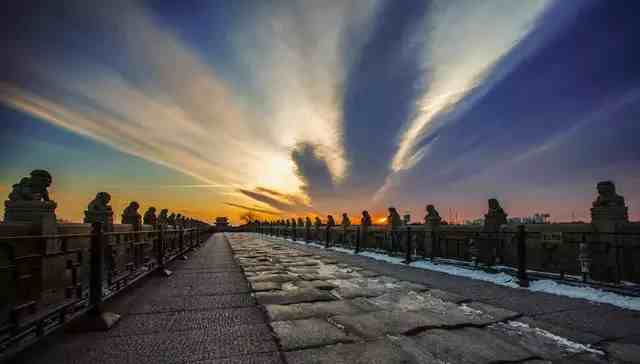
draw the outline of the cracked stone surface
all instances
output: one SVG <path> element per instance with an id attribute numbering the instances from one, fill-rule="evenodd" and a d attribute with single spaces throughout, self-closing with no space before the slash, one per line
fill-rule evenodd
<path id="1" fill-rule="evenodd" d="M 227 234 L 237 261 L 244 271 L 252 273 L 249 278 L 257 301 L 264 306 L 280 346 L 288 363 L 487 363 L 509 362 L 534 364 L 543 363 L 630 363 L 640 357 L 636 343 L 602 343 L 597 335 L 581 332 L 584 342 L 577 342 L 564 338 L 562 334 L 575 334 L 570 327 L 555 327 L 516 312 L 486 301 L 476 301 L 465 294 L 432 287 L 427 284 L 400 279 L 366 267 L 349 264 L 348 260 L 330 256 L 323 249 L 307 246 L 277 238 L 247 233 Z M 562 307 L 571 307 L 572 303 L 564 299 Z"/>

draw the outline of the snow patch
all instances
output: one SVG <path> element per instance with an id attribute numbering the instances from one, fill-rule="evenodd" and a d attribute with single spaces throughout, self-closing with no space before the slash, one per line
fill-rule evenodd
<path id="1" fill-rule="evenodd" d="M 544 337 L 553 341 L 559 345 L 563 347 L 568 351 L 576 353 L 586 352 L 590 352 L 599 355 L 604 355 L 604 352 L 593 348 L 591 346 L 578 343 L 552 333 L 543 329 L 532 327 L 528 324 L 517 321 L 509 321 L 508 325 L 516 329 L 526 332 L 532 332 L 536 334 Z"/>
<path id="2" fill-rule="evenodd" d="M 530 281 L 530 287 L 526 288 L 520 287 L 516 282 L 516 278 L 503 272 L 497 273 L 491 273 L 483 271 L 441 263 L 436 264 L 430 261 L 421 260 L 410 263 L 409 265 L 417 268 L 440 272 L 448 274 L 492 283 L 503 286 L 520 289 L 527 289 L 534 292 L 543 292 L 563 296 L 588 300 L 594 302 L 608 304 L 619 307 L 632 310 L 640 311 L 640 297 L 634 297 L 626 296 L 590 287 L 569 285 L 546 279 Z M 406 265 L 403 258 L 390 256 L 382 253 L 366 251 L 358 254 L 369 258 L 394 264 Z M 337 247 L 330 247 L 329 249 L 343 253 L 350 254 L 354 254 L 353 250 Z M 324 248 L 324 246 L 319 244 L 313 243 L 306 244 L 302 242 L 294 242 L 315 247 Z"/>

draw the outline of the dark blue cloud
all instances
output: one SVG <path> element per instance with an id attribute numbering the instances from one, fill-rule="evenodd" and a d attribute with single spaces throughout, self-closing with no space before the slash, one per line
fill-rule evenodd
<path id="1" fill-rule="evenodd" d="M 416 98 L 420 96 L 423 82 L 423 73 L 421 69 L 422 49 L 419 45 L 412 45 L 410 41 L 418 25 L 423 22 L 428 3 L 423 1 L 414 2 L 388 1 L 376 19 L 370 35 L 352 67 L 348 71 L 345 86 L 343 107 L 345 128 L 345 139 L 348 157 L 351 163 L 351 176 L 350 183 L 360 188 L 364 185 L 371 186 L 382 182 L 388 171 L 390 160 L 396 148 L 398 131 L 409 119 L 414 111 Z M 353 52 L 351 48 L 345 52 Z"/>

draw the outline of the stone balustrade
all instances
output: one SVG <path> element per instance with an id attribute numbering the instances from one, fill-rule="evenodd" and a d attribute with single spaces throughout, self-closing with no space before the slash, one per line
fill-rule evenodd
<path id="1" fill-rule="evenodd" d="M 140 279 L 153 272 L 169 275 L 166 264 L 174 259 L 185 258 L 187 253 L 199 247 L 213 231 L 210 225 L 196 219 L 162 210 L 162 218 L 155 218 L 155 207 L 149 207 L 143 218 L 138 211 L 141 205 L 133 200 L 121 214 L 121 224 L 114 223 L 114 212 L 109 204 L 111 197 L 107 192 L 99 192 L 88 205 L 83 223 L 59 223 L 55 216 L 56 203 L 50 199 L 47 190 L 52 181 L 51 174 L 42 170 L 36 170 L 15 185 L 5 204 L 5 220 L 0 225 L 0 342 L 0 359 L 36 341 L 53 330 L 86 313 L 80 325 L 82 330 L 107 329 L 119 318 L 117 314 L 102 311 L 103 303 Z"/>
<path id="2" fill-rule="evenodd" d="M 535 276 L 601 285 L 624 286 L 622 282 L 640 284 L 640 267 L 637 263 L 640 257 L 640 223 L 629 221 L 624 198 L 616 193 L 614 184 L 609 181 L 598 183 L 598 195 L 593 204 L 591 223 L 561 223 L 516 225 L 508 224 L 507 214 L 496 199 L 490 199 L 483 225 L 451 225 L 444 223 L 433 204 L 426 207 L 427 214 L 422 224 L 404 224 L 394 208 L 389 209 L 388 223 L 384 225 L 372 225 L 368 212 L 364 211 L 360 224 L 352 224 L 347 215 L 342 216 L 349 224 L 336 225 L 332 217 L 328 217 L 325 224 L 318 216 L 313 225 L 311 218 L 299 219 L 305 222 L 294 224 L 291 220 L 257 221 L 246 227 L 250 230 L 296 241 L 320 244 L 327 248 L 335 246 L 354 250 L 355 254 L 366 250 L 404 257 L 405 263 L 421 259 L 428 259 L 434 262 L 445 261 L 483 269 L 499 269 L 523 278 L 518 281 L 526 285 L 527 272 L 535 272 Z"/>

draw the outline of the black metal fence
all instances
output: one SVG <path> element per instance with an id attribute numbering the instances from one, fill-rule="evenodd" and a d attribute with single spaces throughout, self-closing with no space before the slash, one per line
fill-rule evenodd
<path id="1" fill-rule="evenodd" d="M 621 233 L 573 232 L 559 232 L 529 231 L 522 225 L 497 232 L 484 232 L 477 228 L 453 227 L 431 230 L 422 225 L 412 225 L 391 229 L 381 226 L 362 227 L 358 225 L 342 226 L 296 227 L 264 224 L 252 226 L 255 232 L 309 243 L 313 242 L 324 246 L 351 249 L 356 253 L 370 251 L 404 258 L 405 264 L 424 259 L 435 264 L 446 263 L 495 272 L 503 272 L 513 275 L 520 286 L 528 286 L 530 278 L 548 278 L 574 284 L 587 284 L 601 287 L 626 294 L 640 295 L 640 265 L 640 234 Z"/>
<path id="2" fill-rule="evenodd" d="M 164 268 L 167 263 L 191 250 L 198 248 L 212 233 L 209 229 L 197 228 L 163 228 L 156 230 L 145 230 L 121 232 L 104 232 L 101 223 L 93 223 L 90 234 L 77 234 L 0 237 L 0 284 L 3 288 L 0 292 L 0 358 L 9 356 L 78 316 L 89 311 L 99 311 L 103 302 L 152 272 Z"/>

